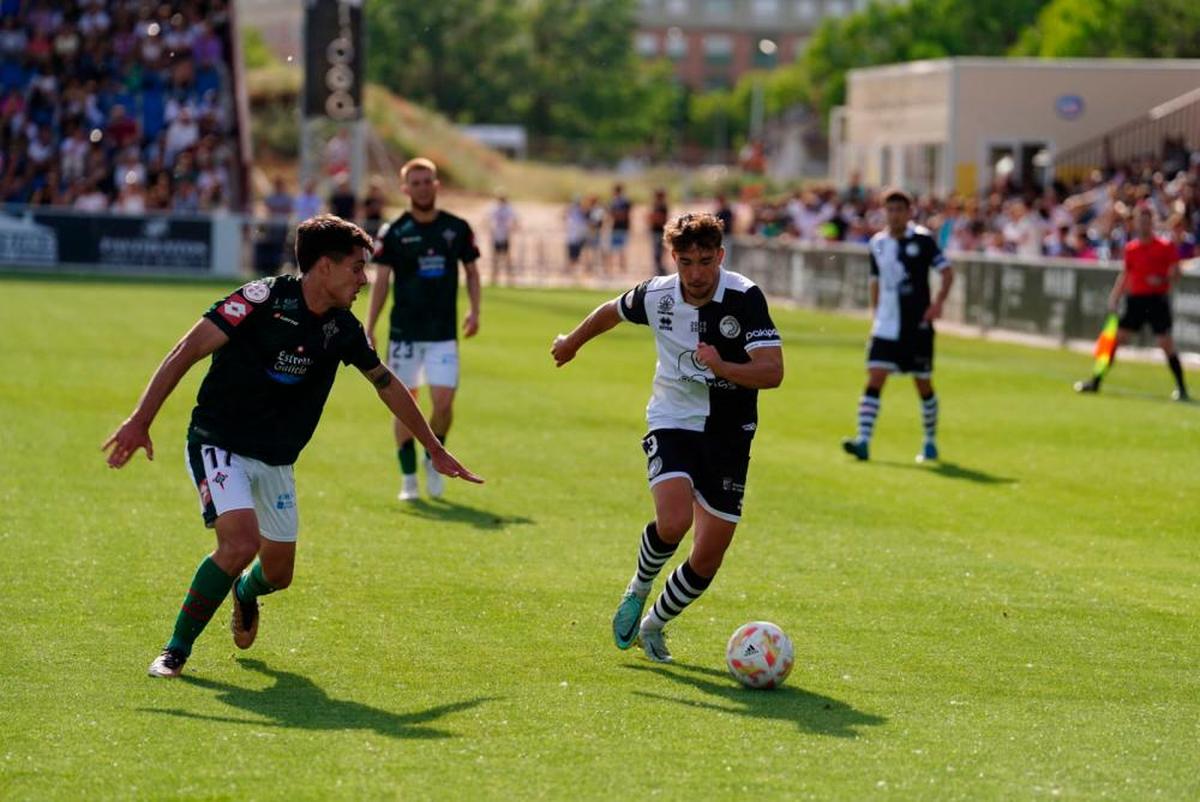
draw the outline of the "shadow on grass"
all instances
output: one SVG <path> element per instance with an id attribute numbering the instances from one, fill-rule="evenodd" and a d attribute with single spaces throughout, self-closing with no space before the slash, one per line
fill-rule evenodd
<path id="1" fill-rule="evenodd" d="M 355 702 L 331 698 L 309 679 L 298 674 L 271 669 L 260 660 L 239 659 L 241 667 L 275 679 L 275 685 L 264 689 L 248 688 L 185 674 L 178 681 L 200 688 L 216 691 L 217 700 L 260 718 L 205 715 L 181 709 L 140 708 L 142 711 L 194 719 L 259 726 L 307 730 L 370 730 L 384 736 L 407 739 L 433 739 L 457 737 L 450 733 L 426 725 L 447 715 L 471 709 L 492 699 L 484 697 L 443 705 L 412 713 L 399 714 Z"/>
<path id="2" fill-rule="evenodd" d="M 956 463 L 941 461 L 931 464 L 921 464 L 890 461 L 873 460 L 874 464 L 886 467 L 921 471 L 949 479 L 964 480 L 982 484 L 1013 484 L 1017 482 L 1017 478 L 1000 476 L 963 466 Z"/>
<path id="3" fill-rule="evenodd" d="M 524 516 L 503 516 L 481 509 L 443 499 L 420 499 L 404 502 L 400 509 L 403 514 L 419 518 L 447 523 L 464 523 L 483 530 L 493 530 L 502 529 L 510 525 L 526 525 L 535 523 L 534 519 Z"/>
<path id="4" fill-rule="evenodd" d="M 1178 401 L 1166 392 L 1158 393 L 1140 390 L 1128 389 L 1106 385 L 1101 395 L 1105 397 L 1126 400 L 1144 401 L 1169 404 L 1186 408 L 1200 408 L 1200 404 L 1193 397 L 1183 401 Z"/>
<path id="5" fill-rule="evenodd" d="M 742 687 L 724 671 L 676 662 L 670 664 L 625 664 L 624 668 L 658 675 L 687 686 L 701 690 L 722 702 L 689 699 L 641 691 L 633 692 L 640 696 L 673 702 L 691 707 L 751 717 L 792 722 L 801 730 L 815 734 L 843 738 L 859 737 L 858 727 L 886 724 L 885 717 L 859 711 L 844 702 L 787 685 L 773 690 L 755 690 Z"/>

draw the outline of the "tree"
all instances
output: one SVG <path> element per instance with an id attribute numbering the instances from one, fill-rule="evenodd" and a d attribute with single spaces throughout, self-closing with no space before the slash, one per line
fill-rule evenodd
<path id="1" fill-rule="evenodd" d="M 668 131 L 677 106 L 680 91 L 663 64 L 645 64 L 632 50 L 635 21 L 633 0 L 539 0 L 526 3 L 524 17 L 530 60 L 530 82 L 534 90 L 525 119 L 534 132 L 569 140 L 588 141 L 599 146 L 651 141 Z"/>
<path id="2" fill-rule="evenodd" d="M 828 19 L 820 26 L 797 66 L 806 73 L 812 94 L 809 101 L 824 114 L 845 101 L 845 74 L 849 69 L 916 60 L 970 55 L 993 56 L 1007 53 L 1028 26 L 1034 22 L 1048 0 L 916 0 L 906 5 L 896 5 L 875 0 L 866 9 L 842 19 Z"/>
<path id="3" fill-rule="evenodd" d="M 535 136 L 565 142 L 575 151 L 581 143 L 603 156 L 634 143 L 666 146 L 679 115 L 680 91 L 662 64 L 645 64 L 633 52 L 634 0 L 396 0 L 367 3 L 368 78 L 417 102 L 430 105 L 457 122 L 520 123 Z"/>
<path id="4" fill-rule="evenodd" d="M 1192 0 L 1054 0 L 1040 12 L 1036 25 L 1028 27 L 1013 50 L 1013 54 L 1056 58 L 1065 57 L 1164 57 L 1179 58 L 1200 56 L 1200 4 Z"/>
<path id="5" fill-rule="evenodd" d="M 510 102 L 525 91 L 525 58 L 516 35 L 520 19 L 518 5 L 502 0 L 395 0 L 365 3 L 368 78 L 416 102 L 432 106 L 456 121 L 518 122 L 521 104 Z"/>

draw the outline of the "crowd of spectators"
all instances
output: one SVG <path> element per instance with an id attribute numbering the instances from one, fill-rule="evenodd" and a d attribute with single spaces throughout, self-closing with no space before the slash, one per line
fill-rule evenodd
<path id="1" fill-rule="evenodd" d="M 387 199 L 379 179 L 372 179 L 365 194 L 360 199 L 355 193 L 348 172 L 338 172 L 331 177 L 328 195 L 323 198 L 319 191 L 318 179 L 306 179 L 298 192 L 293 192 L 286 178 L 278 174 L 272 180 L 271 191 L 262 198 L 262 212 L 255 257 L 256 270 L 265 274 L 273 273 L 281 262 L 286 264 L 292 260 L 294 224 L 325 212 L 358 222 L 370 236 L 375 237 L 384 224 Z"/>
<path id="2" fill-rule="evenodd" d="M 85 211 L 141 212 L 154 209 L 187 214 L 230 207 L 234 201 L 236 156 L 228 62 L 230 24 L 226 0 L 176 0 L 167 3 L 136 0 L 0 0 L 0 198 L 4 203 L 72 207 Z"/>
<path id="3" fill-rule="evenodd" d="M 919 195 L 914 212 L 916 222 L 931 230 L 945 251 L 1033 257 L 1048 256 L 1096 260 L 1121 258 L 1125 243 L 1132 235 L 1132 210 L 1140 204 L 1149 204 L 1156 213 L 1160 235 L 1173 239 L 1183 260 L 1194 258 L 1200 231 L 1200 150 L 1189 151 L 1177 141 L 1167 143 L 1162 157 L 1140 160 L 1092 172 L 1085 180 L 1069 185 L 1062 183 L 1022 191 L 1007 180 L 999 180 L 988 192 L 977 197 Z M 765 237 L 788 237 L 809 242 L 841 242 L 864 243 L 885 226 L 880 189 L 867 189 L 854 180 L 847 189 L 819 188 L 796 192 L 789 199 L 751 203 L 748 228 L 738 232 Z"/>

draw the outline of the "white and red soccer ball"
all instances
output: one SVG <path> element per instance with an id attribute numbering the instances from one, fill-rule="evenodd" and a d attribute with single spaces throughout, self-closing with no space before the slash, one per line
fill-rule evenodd
<path id="1" fill-rule="evenodd" d="M 792 669 L 794 662 L 794 651 L 792 643 L 786 634 L 775 624 L 763 621 L 755 621 L 743 625 L 734 632 L 727 645 L 726 662 L 730 674 L 741 683 L 750 688 L 767 689 L 777 687 L 782 684 Z"/>

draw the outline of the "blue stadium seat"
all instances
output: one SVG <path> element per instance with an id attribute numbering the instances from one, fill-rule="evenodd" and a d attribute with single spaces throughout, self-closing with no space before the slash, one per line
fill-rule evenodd
<path id="1" fill-rule="evenodd" d="M 197 71 L 195 81 L 195 92 L 197 97 L 203 97 L 209 90 L 220 91 L 220 76 L 216 69 L 211 67 L 201 68 Z"/>
<path id="2" fill-rule="evenodd" d="M 151 89 L 144 92 L 142 96 L 142 125 L 144 138 L 148 140 L 154 140 L 165 126 L 165 93 L 160 89 Z"/>
<path id="3" fill-rule="evenodd" d="M 0 85 L 5 91 L 16 88 L 22 89 L 28 84 L 30 76 L 20 63 L 5 60 L 4 62 L 0 63 Z"/>

